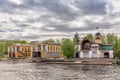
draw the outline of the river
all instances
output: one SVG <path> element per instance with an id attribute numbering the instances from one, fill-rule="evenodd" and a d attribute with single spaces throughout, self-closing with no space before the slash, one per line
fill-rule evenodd
<path id="1" fill-rule="evenodd" d="M 0 62 L 0 80 L 120 80 L 120 66 L 116 65 L 70 65 L 54 64 L 49 64 L 33 63 L 25 63 L 9 62 L 10 63 L 4 62 Z"/>

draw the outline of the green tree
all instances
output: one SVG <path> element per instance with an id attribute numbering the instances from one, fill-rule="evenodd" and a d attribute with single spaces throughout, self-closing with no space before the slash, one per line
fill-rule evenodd
<path id="1" fill-rule="evenodd" d="M 20 40 L 16 43 L 25 44 L 29 43 L 25 40 Z"/>
<path id="2" fill-rule="evenodd" d="M 114 53 L 114 59 L 115 57 L 119 59 L 120 59 L 120 48 L 118 51 L 117 49 Z"/>
<path id="3" fill-rule="evenodd" d="M 102 42 L 103 44 L 107 44 L 106 40 L 106 36 L 104 35 L 102 35 Z"/>
<path id="4" fill-rule="evenodd" d="M 115 44 L 117 37 L 115 34 L 111 34 L 109 33 L 106 35 L 107 39 L 107 44 Z"/>
<path id="5" fill-rule="evenodd" d="M 80 39 L 78 33 L 76 31 L 76 34 L 74 36 L 73 41 L 75 45 L 79 44 L 80 40 L 78 39 Z"/>
<path id="6" fill-rule="evenodd" d="M 94 38 L 92 34 L 87 34 L 86 38 L 87 37 L 90 41 L 93 41 Z"/>
<path id="7" fill-rule="evenodd" d="M 47 39 L 49 40 L 45 40 L 42 42 L 56 42 L 52 39 Z"/>
<path id="8" fill-rule="evenodd" d="M 75 50 L 75 46 L 73 42 L 69 39 L 65 39 L 62 44 L 62 47 L 61 47 L 63 55 L 67 57 L 65 58 L 69 58 L 68 59 L 73 57 Z"/>
<path id="9" fill-rule="evenodd" d="M 1 59 L 4 55 L 4 43 L 0 43 L 0 57 Z"/>

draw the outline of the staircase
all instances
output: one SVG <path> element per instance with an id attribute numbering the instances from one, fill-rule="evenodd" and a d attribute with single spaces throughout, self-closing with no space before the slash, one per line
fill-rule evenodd
<path id="1" fill-rule="evenodd" d="M 19 50 L 18 52 L 20 53 L 25 57 L 26 56 L 23 52 Z"/>

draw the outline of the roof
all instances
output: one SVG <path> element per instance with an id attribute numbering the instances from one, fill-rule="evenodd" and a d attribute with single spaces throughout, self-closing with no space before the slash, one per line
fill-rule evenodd
<path id="1" fill-rule="evenodd" d="M 113 50 L 114 46 L 113 48 L 113 45 L 102 45 L 101 48 L 103 50 Z"/>
<path id="2" fill-rule="evenodd" d="M 102 35 L 100 34 L 102 33 L 98 32 L 94 35 Z"/>
<path id="3" fill-rule="evenodd" d="M 10 45 L 13 46 L 32 46 L 28 44 L 12 44 L 14 45 Z"/>
<path id="4" fill-rule="evenodd" d="M 50 45 L 48 44 L 55 45 L 60 45 L 60 43 L 52 42 L 35 42 L 34 44 L 33 42 L 33 46 L 35 44 L 47 44 Z"/>

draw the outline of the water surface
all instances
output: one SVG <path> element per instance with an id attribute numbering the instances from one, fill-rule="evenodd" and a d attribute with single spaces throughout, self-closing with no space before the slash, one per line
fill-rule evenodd
<path id="1" fill-rule="evenodd" d="M 49 64 L 33 63 L 19 63 L 15 62 L 17 63 L 11 62 L 10 63 L 4 62 L 0 62 L 0 80 L 120 80 L 120 66 L 116 65 L 67 65 L 53 64 Z"/>

